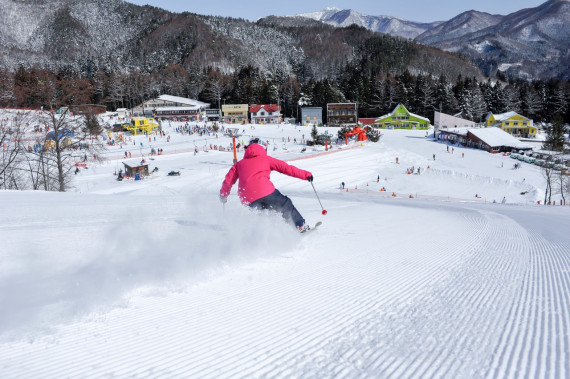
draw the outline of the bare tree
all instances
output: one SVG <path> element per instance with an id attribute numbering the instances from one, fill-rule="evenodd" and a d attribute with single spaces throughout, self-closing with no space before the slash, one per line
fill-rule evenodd
<path id="1" fill-rule="evenodd" d="M 65 191 L 71 178 L 70 173 L 75 164 L 82 158 L 79 151 L 83 151 L 83 161 L 87 160 L 88 153 L 91 157 L 97 148 L 102 148 L 102 144 L 99 145 L 97 137 L 94 144 L 93 132 L 101 129 L 97 122 L 94 126 L 92 119 L 85 119 L 83 116 L 78 118 L 71 116 L 66 109 L 60 115 L 52 111 L 48 113 L 48 124 L 51 130 L 46 134 L 44 146 L 48 147 L 42 157 L 41 163 L 42 167 L 42 171 L 46 180 L 53 179 L 54 174 L 52 172 L 55 168 L 55 177 L 57 184 L 57 190 L 61 192 Z M 98 158 L 95 154 L 93 158 Z"/>
<path id="2" fill-rule="evenodd" d="M 566 195 L 568 195 L 568 191 L 570 188 L 570 178 L 566 172 L 565 167 L 564 152 L 562 151 L 559 155 L 559 157 L 556 162 L 559 162 L 560 166 L 560 170 L 555 177 L 556 193 L 560 195 L 564 204 L 566 204 Z"/>
<path id="3" fill-rule="evenodd" d="M 0 121 L 0 188 L 9 189 L 18 189 L 19 186 L 15 176 L 17 172 L 18 165 L 24 152 L 23 142 L 23 138 L 29 126 L 29 118 L 27 112 L 17 112 L 13 118 L 7 118 Z"/>
<path id="4" fill-rule="evenodd" d="M 547 159 L 544 165 L 543 172 L 542 170 L 543 176 L 546 181 L 545 195 L 544 200 L 544 204 L 550 204 L 551 200 L 552 193 L 555 173 L 551 159 Z"/>

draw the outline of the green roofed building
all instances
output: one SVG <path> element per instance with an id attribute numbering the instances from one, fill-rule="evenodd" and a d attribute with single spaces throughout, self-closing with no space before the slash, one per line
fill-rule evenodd
<path id="1" fill-rule="evenodd" d="M 403 104 L 399 104 L 392 112 L 376 119 L 373 126 L 385 129 L 429 129 L 430 125 L 429 119 L 409 112 Z"/>

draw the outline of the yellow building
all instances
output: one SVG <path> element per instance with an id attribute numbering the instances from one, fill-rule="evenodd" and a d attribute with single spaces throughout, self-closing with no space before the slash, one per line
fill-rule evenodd
<path id="1" fill-rule="evenodd" d="M 537 128 L 533 126 L 533 121 L 512 111 L 506 113 L 493 115 L 490 111 L 485 121 L 487 127 L 493 126 L 498 127 L 504 131 L 514 136 L 527 138 L 530 137 L 536 137 L 537 132 Z"/>
<path id="2" fill-rule="evenodd" d="M 225 122 L 237 124 L 244 123 L 248 122 L 248 118 L 249 106 L 246 104 L 222 104 L 223 121 Z"/>

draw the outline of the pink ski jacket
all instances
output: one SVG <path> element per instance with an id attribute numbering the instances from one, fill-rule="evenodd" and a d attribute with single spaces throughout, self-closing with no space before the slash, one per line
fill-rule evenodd
<path id="1" fill-rule="evenodd" d="M 288 164 L 285 162 L 268 156 L 264 147 L 258 144 L 251 144 L 246 150 L 245 154 L 243 159 L 234 164 L 227 174 L 221 188 L 220 193 L 221 197 L 228 197 L 232 187 L 239 178 L 238 189 L 238 195 L 242 203 L 247 205 L 274 192 L 275 188 L 270 179 L 270 173 L 274 170 L 289 176 L 301 179 L 306 179 L 312 175 L 311 173 Z"/>

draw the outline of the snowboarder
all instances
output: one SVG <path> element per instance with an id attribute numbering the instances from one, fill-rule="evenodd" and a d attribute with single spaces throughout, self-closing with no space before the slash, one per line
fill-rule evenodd
<path id="1" fill-rule="evenodd" d="M 274 210 L 280 213 L 284 219 L 294 224 L 301 233 L 309 229 L 304 219 L 287 196 L 283 195 L 278 191 L 270 180 L 270 173 L 274 170 L 283 174 L 312 182 L 314 177 L 310 172 L 303 170 L 272 157 L 268 156 L 266 150 L 259 143 L 259 139 L 254 137 L 246 147 L 244 158 L 233 165 L 226 175 L 220 190 L 220 202 L 225 203 L 233 186 L 239 178 L 238 189 L 238 195 L 242 203 L 254 209 L 267 209 Z"/>

